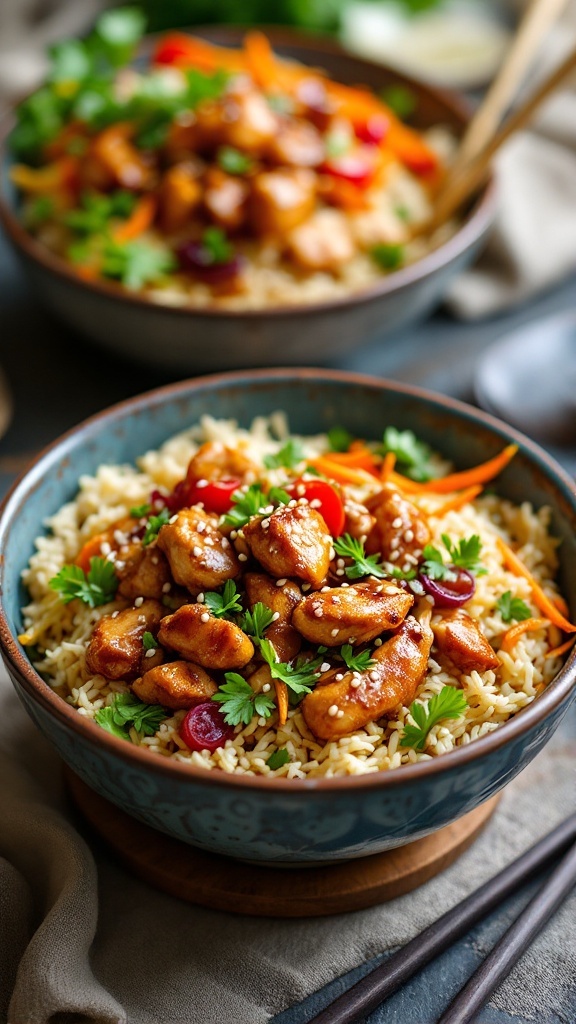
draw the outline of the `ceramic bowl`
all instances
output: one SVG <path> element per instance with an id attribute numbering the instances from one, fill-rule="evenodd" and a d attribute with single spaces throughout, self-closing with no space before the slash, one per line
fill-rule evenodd
<path id="1" fill-rule="evenodd" d="M 371 378 L 333 371 L 284 369 L 219 375 L 168 386 L 113 407 L 67 433 L 44 452 L 7 497 L 0 521 L 0 639 L 2 654 L 19 695 L 31 717 L 64 759 L 88 785 L 141 821 L 190 844 L 243 859 L 279 864 L 326 862 L 368 855 L 409 842 L 444 826 L 491 797 L 519 773 L 547 742 L 575 695 L 576 657 L 574 653 L 546 691 L 498 730 L 439 758 L 386 772 L 353 777 L 301 780 L 272 779 L 210 772 L 165 759 L 110 735 L 68 705 L 36 674 L 16 637 L 21 630 L 21 607 L 26 601 L 20 578 L 46 517 L 75 495 L 80 475 L 93 472 L 103 462 L 126 463 L 209 412 L 214 417 L 233 417 L 246 427 L 256 415 L 285 409 L 294 428 L 307 435 L 341 423 L 360 436 L 378 437 L 388 423 L 411 429 L 463 468 L 491 457 L 510 441 L 518 442 L 520 451 L 498 480 L 498 492 L 518 503 L 526 499 L 553 507 L 552 533 L 561 539 L 561 585 L 574 613 L 576 609 L 576 489 L 563 470 L 532 442 L 489 415 L 439 395 Z"/>
<path id="2" fill-rule="evenodd" d="M 6 141 L 12 123 L 9 118 L 0 131 L 1 174 L 0 189 L 0 219 L 39 296 L 59 317 L 80 334 L 124 356 L 168 369 L 195 371 L 226 369 L 233 367 L 316 363 L 334 360 L 372 341 L 391 341 L 400 330 L 424 318 L 441 299 L 454 277 L 474 259 L 492 222 L 495 208 L 495 189 L 490 183 L 470 206 L 454 236 L 418 262 L 382 278 L 377 284 L 359 293 L 300 307 L 291 306 L 255 311 L 200 310 L 170 307 L 128 292 L 113 283 L 83 281 L 63 262 L 38 243 L 22 226 L 17 216 L 17 197 L 10 183 Z M 468 109 L 453 97 L 364 60 L 347 54 L 334 43 L 277 29 L 267 32 L 277 52 L 311 65 L 322 66 L 336 79 L 351 84 L 362 82 L 378 90 L 399 81 L 411 88 L 418 99 L 413 124 L 421 130 L 441 123 L 459 137 L 468 119 Z M 241 30 L 222 27 L 199 33 L 225 45 L 237 45 L 243 36 Z"/>

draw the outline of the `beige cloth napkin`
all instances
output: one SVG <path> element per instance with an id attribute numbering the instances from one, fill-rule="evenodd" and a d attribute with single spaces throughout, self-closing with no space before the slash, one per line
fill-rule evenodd
<path id="1" fill-rule="evenodd" d="M 507 789 L 496 815 L 475 845 L 451 868 L 412 894 L 363 912 L 313 920 L 280 921 L 234 916 L 197 908 L 156 891 L 131 877 L 97 847 L 92 851 L 81 836 L 61 790 L 61 764 L 19 704 L 4 671 L 0 670 L 0 1021 L 4 1024 L 225 1024 L 259 1024 L 370 957 L 406 941 L 521 852 L 576 807 L 576 742 L 556 741 Z M 576 895 L 568 901 L 497 994 L 493 1004 L 526 1020 L 547 1020 L 550 1012 L 571 1023 L 576 1017 Z M 478 937 L 480 952 L 486 952 L 495 937 L 489 926 Z M 505 906 L 499 914 L 500 924 L 509 912 Z"/>

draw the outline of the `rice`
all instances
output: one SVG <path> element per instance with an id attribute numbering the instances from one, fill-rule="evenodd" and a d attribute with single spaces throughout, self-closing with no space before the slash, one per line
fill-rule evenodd
<path id="1" fill-rule="evenodd" d="M 132 743 L 145 747 L 153 754 L 205 769 L 240 774 L 294 778 L 334 777 L 379 772 L 439 756 L 489 733 L 532 702 L 558 672 L 562 659 L 545 655 L 561 641 L 555 626 L 547 626 L 521 635 L 510 652 L 500 651 L 500 669 L 465 673 L 441 663 L 433 646 L 426 674 L 414 698 L 424 704 L 447 685 L 461 689 L 468 703 L 461 718 L 442 721 L 429 732 L 425 751 L 400 746 L 405 727 L 412 721 L 408 707 L 399 707 L 396 718 L 372 722 L 348 736 L 325 743 L 311 733 L 298 706 L 290 710 L 285 725 L 278 726 L 275 713 L 268 719 L 254 717 L 248 726 L 237 726 L 234 737 L 213 753 L 190 751 L 178 732 L 186 711 L 171 712 L 152 737 L 130 730 Z M 154 488 L 171 490 L 184 475 L 189 461 L 203 441 L 217 440 L 239 449 L 260 465 L 265 455 L 276 453 L 289 435 L 287 420 L 280 412 L 268 419 L 256 418 L 250 430 L 239 429 L 235 423 L 204 417 L 200 424 L 169 439 L 159 450 L 146 452 L 135 466 L 102 465 L 94 476 L 82 476 L 78 496 L 47 521 L 48 534 L 39 538 L 23 578 L 32 600 L 24 610 L 25 642 L 35 648 L 34 665 L 49 685 L 84 717 L 91 718 L 117 694 L 130 691 L 127 682 L 113 682 L 88 673 L 84 655 L 93 629 L 100 618 L 126 606 L 127 601 L 115 600 L 94 610 L 76 601 L 65 606 L 48 584 L 65 563 L 73 561 L 86 540 L 129 513 L 130 508 L 146 502 Z M 516 545 L 519 557 L 551 598 L 559 595 L 554 579 L 557 567 L 556 542 L 549 532 L 550 509 L 534 510 L 528 502 L 517 506 L 490 493 L 440 517 L 433 514 L 447 496 L 411 495 L 411 499 L 427 513 L 434 546 L 441 546 L 441 535 L 447 533 L 454 542 L 476 533 L 482 541 L 482 563 L 488 572 L 477 577 L 475 594 L 466 607 L 470 615 L 479 621 L 488 641 L 496 640 L 508 627 L 496 605 L 499 597 L 507 591 L 524 601 L 535 618 L 539 613 L 532 600 L 529 582 L 506 569 L 496 541 L 498 537 Z M 327 450 L 327 440 L 323 435 L 299 439 L 307 459 Z M 277 748 L 286 748 L 291 762 L 271 770 L 266 760 Z M 266 474 L 270 484 L 279 484 L 286 471 L 275 469 Z M 367 494 L 358 489 L 359 500 Z"/>

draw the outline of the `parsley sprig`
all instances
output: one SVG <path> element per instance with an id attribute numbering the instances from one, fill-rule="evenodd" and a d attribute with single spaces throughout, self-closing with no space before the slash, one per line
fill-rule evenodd
<path id="1" fill-rule="evenodd" d="M 426 444 L 418 439 L 411 430 L 400 431 L 391 425 L 384 430 L 382 453 L 392 452 L 396 457 L 396 466 L 401 473 L 416 481 L 422 482 L 432 479 L 435 475 L 430 459 L 432 454 L 431 448 Z"/>
<path id="2" fill-rule="evenodd" d="M 235 726 L 241 723 L 248 725 L 255 715 L 266 718 L 270 717 L 275 708 L 275 703 L 273 697 L 266 693 L 256 693 L 245 679 L 237 673 L 228 671 L 225 675 L 225 682 L 210 699 L 221 704 L 221 709 L 224 714 L 225 722 L 231 726 Z"/>
<path id="3" fill-rule="evenodd" d="M 425 706 L 415 701 L 411 704 L 409 711 L 415 723 L 406 725 L 399 744 L 404 747 L 411 747 L 418 751 L 425 748 L 428 735 L 431 729 L 442 720 L 456 719 L 463 715 L 468 705 L 467 701 L 462 692 L 453 686 L 445 685 L 439 693 L 434 695 Z"/>
<path id="4" fill-rule="evenodd" d="M 355 652 L 351 644 L 344 644 L 340 650 L 340 655 L 350 671 L 364 672 L 371 668 L 376 662 L 371 656 L 370 651 L 366 650 L 361 652 Z"/>
<path id="5" fill-rule="evenodd" d="M 509 589 L 499 597 L 496 606 L 497 610 L 499 611 L 504 622 L 508 623 L 512 621 L 523 621 L 531 617 L 531 611 L 527 604 L 521 599 L 513 596 Z"/>
<path id="6" fill-rule="evenodd" d="M 176 268 L 175 256 L 167 248 L 139 240 L 120 242 L 108 238 L 104 245 L 101 272 L 106 277 L 118 280 L 129 290 L 138 290 L 144 286 L 155 282 Z"/>
<path id="7" fill-rule="evenodd" d="M 330 450 L 334 452 L 347 452 L 353 440 L 353 435 L 345 428 L 340 426 L 336 426 L 328 430 L 327 434 Z"/>
<path id="8" fill-rule="evenodd" d="M 450 563 L 445 563 L 441 552 L 432 545 L 426 545 L 423 550 L 424 560 L 420 568 L 422 572 L 431 579 L 453 581 L 457 576 L 454 570 L 462 567 L 477 576 L 485 575 L 487 571 L 479 560 L 482 544 L 479 536 L 475 534 L 468 538 L 461 539 L 456 545 L 446 534 L 442 534 L 441 538 L 450 558 Z"/>
<path id="9" fill-rule="evenodd" d="M 217 161 L 220 167 L 227 173 L 233 175 L 242 175 L 247 173 L 254 165 L 253 161 L 248 155 L 233 147 L 229 146 L 222 146 L 217 152 Z"/>
<path id="10" fill-rule="evenodd" d="M 305 458 L 301 443 L 294 438 L 290 438 L 280 449 L 277 453 L 265 456 L 263 461 L 266 468 L 270 469 L 282 467 L 293 469 L 297 467 Z"/>
<path id="11" fill-rule="evenodd" d="M 239 529 L 247 523 L 252 516 L 262 513 L 264 508 L 272 504 L 286 504 L 291 500 L 289 494 L 280 488 L 272 488 L 267 495 L 258 484 L 252 484 L 245 490 L 240 489 L 232 493 L 231 500 L 234 506 L 221 518 L 221 523 L 233 526 L 234 528 Z"/>
<path id="12" fill-rule="evenodd" d="M 267 759 L 266 763 L 270 768 L 271 770 L 275 770 L 290 762 L 290 755 L 285 748 L 279 748 L 272 752 L 272 754 Z"/>
<path id="13" fill-rule="evenodd" d="M 282 680 L 295 695 L 307 694 L 317 681 L 320 675 L 318 670 L 322 662 L 321 657 L 308 661 L 300 659 L 294 664 L 280 662 L 273 644 L 268 640 L 262 639 L 259 644 L 261 653 L 270 670 L 272 678 Z"/>
<path id="14" fill-rule="evenodd" d="M 114 599 L 119 583 L 112 563 L 98 556 L 90 558 L 90 567 L 87 574 L 80 566 L 72 564 L 63 566 L 59 573 L 49 581 L 49 586 L 59 593 L 63 602 L 68 603 L 76 598 L 93 608 L 108 603 Z"/>
<path id="15" fill-rule="evenodd" d="M 134 727 L 138 733 L 147 736 L 154 735 L 162 721 L 169 717 L 166 711 L 162 706 L 146 704 L 131 694 L 114 694 L 111 704 L 97 711 L 95 715 L 95 720 L 100 726 L 114 735 L 124 739 L 130 739 L 129 732 L 130 728 Z"/>
<path id="16" fill-rule="evenodd" d="M 168 523 L 170 516 L 168 509 L 162 509 L 158 515 L 151 515 L 147 523 L 145 532 L 142 541 L 142 545 L 145 546 L 149 545 L 157 536 L 162 526 Z"/>
<path id="17" fill-rule="evenodd" d="M 205 594 L 204 602 L 214 617 L 221 617 L 230 619 L 237 613 L 242 611 L 242 605 L 240 595 L 233 580 L 229 579 L 225 582 L 222 593 L 214 592 L 209 592 Z"/>
<path id="18" fill-rule="evenodd" d="M 334 550 L 339 557 L 352 559 L 353 564 L 345 568 L 346 575 L 353 580 L 369 575 L 379 578 L 384 578 L 390 574 L 385 570 L 377 554 L 367 556 L 362 541 L 347 534 L 334 540 Z"/>
<path id="19" fill-rule="evenodd" d="M 253 639 L 257 641 L 262 640 L 265 630 L 271 625 L 274 620 L 274 613 L 266 606 L 261 602 L 256 602 L 252 610 L 247 610 L 239 623 L 244 632 L 248 634 Z"/>

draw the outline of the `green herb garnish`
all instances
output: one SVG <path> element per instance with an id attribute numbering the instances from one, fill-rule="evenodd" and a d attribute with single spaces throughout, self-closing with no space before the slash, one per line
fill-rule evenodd
<path id="1" fill-rule="evenodd" d="M 344 644 L 340 650 L 340 654 L 350 671 L 365 672 L 376 663 L 368 650 L 355 653 L 351 644 Z"/>
<path id="2" fill-rule="evenodd" d="M 252 719 L 256 715 L 266 718 L 270 717 L 275 708 L 274 698 L 264 692 L 256 693 L 245 679 L 237 673 L 228 671 L 225 675 L 226 681 L 210 699 L 221 704 L 221 709 L 224 714 L 225 721 L 228 725 L 235 726 L 241 723 L 248 725 Z"/>
<path id="3" fill-rule="evenodd" d="M 417 104 L 417 97 L 414 91 L 403 85 L 396 84 L 381 90 L 380 95 L 383 101 L 401 120 L 405 120 L 416 110 Z"/>
<path id="4" fill-rule="evenodd" d="M 270 469 L 282 467 L 293 469 L 297 467 L 305 458 L 301 443 L 294 438 L 290 438 L 280 449 L 276 454 L 265 456 L 263 460 L 266 468 Z"/>
<path id="5" fill-rule="evenodd" d="M 384 433 L 383 438 L 382 454 L 392 452 L 396 458 L 396 465 L 400 472 L 412 479 L 419 482 L 424 482 L 433 478 L 435 474 L 430 461 L 432 450 L 428 445 L 418 439 L 411 430 L 400 431 L 393 427 L 387 427 Z"/>
<path id="6" fill-rule="evenodd" d="M 252 516 L 263 513 L 263 510 L 273 504 L 287 504 L 290 500 L 290 496 L 280 488 L 272 488 L 268 495 L 262 490 L 258 484 L 252 484 L 245 490 L 238 490 L 232 493 L 231 500 L 234 506 L 221 518 L 221 523 L 229 525 L 239 529 L 247 523 Z"/>
<path id="7" fill-rule="evenodd" d="M 104 276 L 119 280 L 130 290 L 139 290 L 144 286 L 158 281 L 165 275 L 176 268 L 176 261 L 174 256 L 168 249 L 142 241 L 118 242 L 109 239 L 104 246 L 101 271 Z"/>
<path id="8" fill-rule="evenodd" d="M 130 739 L 129 732 L 130 727 L 134 727 L 137 732 L 146 736 L 154 735 L 162 721 L 168 717 L 167 711 L 159 705 L 146 704 L 130 694 L 115 694 L 110 705 L 98 710 L 95 715 L 95 720 L 102 728 L 123 739 Z"/>
<path id="9" fill-rule="evenodd" d="M 207 255 L 209 265 L 226 264 L 233 258 L 233 248 L 223 230 L 215 227 L 208 227 L 203 233 L 201 237 L 201 244 Z"/>
<path id="10" fill-rule="evenodd" d="M 442 553 L 436 548 L 431 545 L 426 545 L 423 550 L 423 562 L 419 570 L 432 579 L 452 581 L 456 578 L 455 568 L 463 568 L 477 576 L 485 575 L 487 571 L 478 560 L 482 545 L 478 535 L 473 535 L 469 538 L 461 540 L 455 545 L 446 534 L 442 534 L 442 541 L 451 559 L 449 565 L 444 562 Z"/>
<path id="11" fill-rule="evenodd" d="M 242 175 L 247 173 L 253 166 L 253 160 L 245 154 L 238 150 L 230 146 L 222 146 L 217 153 L 217 161 L 222 170 L 231 175 Z"/>
<path id="12" fill-rule="evenodd" d="M 145 631 L 143 635 L 142 640 L 143 646 L 145 651 L 154 650 L 158 649 L 159 643 L 151 632 Z"/>
<path id="13" fill-rule="evenodd" d="M 246 611 L 240 624 L 243 631 L 256 641 L 260 641 L 263 637 L 265 630 L 271 625 L 274 620 L 274 613 L 266 606 L 261 602 L 257 602 L 251 610 Z"/>
<path id="14" fill-rule="evenodd" d="M 390 271 L 398 269 L 403 265 L 405 256 L 404 246 L 399 243 L 381 243 L 374 246 L 370 249 L 370 254 L 373 259 L 382 269 Z"/>
<path id="15" fill-rule="evenodd" d="M 328 442 L 329 440 L 330 451 L 337 452 L 346 452 L 348 451 L 353 440 L 353 435 L 346 429 L 336 425 L 327 432 Z"/>
<path id="16" fill-rule="evenodd" d="M 290 762 L 290 755 L 286 749 L 282 748 L 274 751 L 267 759 L 266 763 L 270 768 L 271 770 L 275 770 Z"/>
<path id="17" fill-rule="evenodd" d="M 130 516 L 136 518 L 140 518 L 149 514 L 151 511 L 152 506 L 148 503 L 146 503 L 139 506 L 135 506 L 130 509 Z"/>
<path id="18" fill-rule="evenodd" d="M 216 617 L 232 618 L 235 613 L 242 611 L 242 607 L 240 595 L 233 580 L 230 579 L 225 582 L 222 593 L 214 592 L 209 592 L 205 594 L 204 602 L 212 614 Z"/>
<path id="19" fill-rule="evenodd" d="M 133 210 L 136 200 L 132 194 L 122 189 L 110 195 L 104 195 L 97 193 L 84 193 L 79 202 L 79 206 L 65 215 L 63 221 L 71 229 L 81 235 L 85 236 L 104 233 L 108 228 L 110 219 L 114 217 L 128 217 Z"/>
<path id="20" fill-rule="evenodd" d="M 112 563 L 100 557 L 91 557 L 90 562 L 90 567 L 87 574 L 77 565 L 64 565 L 58 574 L 49 581 L 49 586 L 59 593 L 63 602 L 67 603 L 76 598 L 93 608 L 108 603 L 114 599 L 119 583 Z"/>
<path id="21" fill-rule="evenodd" d="M 428 734 L 433 727 L 439 722 L 446 719 L 456 719 L 462 716 L 469 704 L 461 691 L 452 686 L 445 685 L 439 693 L 435 695 L 424 705 L 414 701 L 410 706 L 409 711 L 416 725 L 407 724 L 400 740 L 400 745 L 404 747 L 411 747 L 417 750 L 424 750 Z"/>
<path id="22" fill-rule="evenodd" d="M 379 578 L 384 578 L 390 575 L 379 561 L 378 554 L 367 556 L 362 541 L 348 534 L 344 535 L 334 540 L 333 544 L 336 554 L 343 558 L 352 559 L 353 564 L 345 569 L 346 575 L 353 580 L 369 575 Z"/>
<path id="23" fill-rule="evenodd" d="M 27 203 L 24 216 L 26 226 L 34 228 L 44 223 L 52 217 L 55 211 L 55 207 L 54 200 L 48 196 L 39 196 Z"/>
<path id="24" fill-rule="evenodd" d="M 149 545 L 157 536 L 162 526 L 168 523 L 170 518 L 170 514 L 167 509 L 162 509 L 158 515 L 151 515 L 147 523 L 145 532 L 142 541 L 142 545 L 145 546 Z"/>
<path id="25" fill-rule="evenodd" d="M 323 659 L 319 658 L 308 661 L 300 659 L 294 664 L 280 662 L 273 645 L 269 640 L 262 639 L 259 646 L 262 655 L 269 667 L 272 677 L 283 681 L 292 692 L 297 695 L 308 693 L 318 680 L 320 674 L 318 670 Z"/>
<path id="26" fill-rule="evenodd" d="M 496 606 L 497 610 L 499 611 L 504 622 L 508 623 L 512 621 L 523 621 L 531 617 L 531 612 L 528 606 L 522 599 L 512 596 L 511 591 L 507 591 L 499 597 Z"/>

